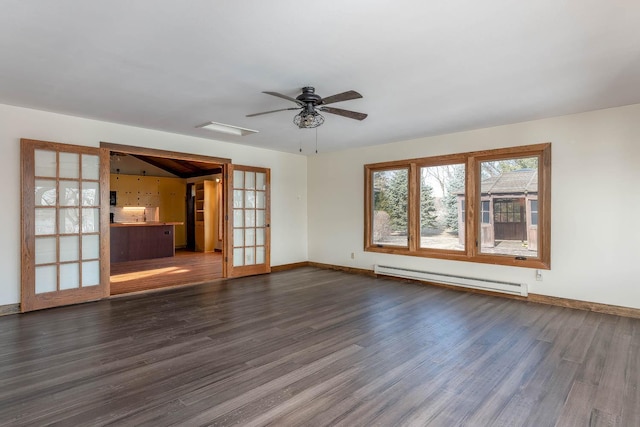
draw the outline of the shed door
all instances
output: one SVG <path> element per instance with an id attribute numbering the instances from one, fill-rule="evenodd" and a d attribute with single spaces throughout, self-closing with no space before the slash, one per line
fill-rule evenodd
<path id="1" fill-rule="evenodd" d="M 524 199 L 495 199 L 494 204 L 494 218 L 495 240 L 512 240 L 527 241 L 526 226 L 526 220 L 524 204 Z"/>
<path id="2" fill-rule="evenodd" d="M 99 299 L 109 295 L 109 263 L 108 256 L 109 240 L 108 225 L 109 202 L 108 183 L 108 151 L 97 148 L 21 139 L 22 219 L 22 249 L 21 308 L 22 312 Z"/>
<path id="3" fill-rule="evenodd" d="M 227 224 L 225 260 L 227 277 L 238 277 L 270 272 L 270 169 L 236 165 L 228 165 L 226 182 L 227 210 Z"/>

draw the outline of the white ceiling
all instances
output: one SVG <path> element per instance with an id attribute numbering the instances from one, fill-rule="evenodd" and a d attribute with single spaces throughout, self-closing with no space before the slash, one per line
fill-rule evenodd
<path id="1" fill-rule="evenodd" d="M 294 127 L 292 110 L 251 118 L 246 114 L 296 106 L 288 101 L 260 93 L 271 90 L 294 97 L 308 84 L 324 97 L 353 89 L 365 97 L 331 105 L 370 114 L 363 122 L 328 114 L 317 135 L 321 152 L 344 149 L 636 103 L 640 103 L 640 2 L 633 0 L 486 0 L 412 1 L 352 0 L 304 2 L 289 0 L 91 0 L 0 0 L 0 103 L 15 105 L 289 152 L 313 153 L 316 131 Z M 210 120 L 260 130 L 258 134 L 242 137 L 225 136 L 194 127 Z"/>

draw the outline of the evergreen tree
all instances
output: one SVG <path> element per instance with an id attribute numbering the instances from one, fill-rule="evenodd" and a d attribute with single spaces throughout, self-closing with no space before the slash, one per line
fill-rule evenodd
<path id="1" fill-rule="evenodd" d="M 388 172 L 375 172 L 373 176 L 374 183 L 374 211 L 382 211 L 389 212 L 389 201 L 387 195 L 389 183 L 389 179 Z"/>
<path id="2" fill-rule="evenodd" d="M 388 208 L 387 212 L 390 216 L 391 229 L 395 232 L 406 232 L 407 228 L 408 210 L 407 212 L 408 198 L 408 170 L 398 170 L 393 172 L 388 183 L 388 190 L 386 193 L 386 200 L 388 203 Z"/>
<path id="3" fill-rule="evenodd" d="M 389 185 L 390 173 L 387 171 L 373 172 L 373 242 L 380 242 L 385 241 L 390 237 L 391 231 L 389 210 L 390 212 L 390 206 L 387 194 Z"/>
<path id="4" fill-rule="evenodd" d="M 458 197 L 457 193 L 464 190 L 465 182 L 465 169 L 463 165 L 456 165 L 452 176 L 447 183 L 447 193 L 444 198 L 445 212 L 446 210 L 445 221 L 446 227 L 455 232 L 458 232 Z"/>
<path id="5" fill-rule="evenodd" d="M 408 222 L 408 170 L 396 170 L 387 172 L 374 176 L 374 185 L 378 190 L 374 198 L 374 210 L 387 212 L 389 215 L 391 231 L 396 232 L 407 232 Z M 425 183 L 421 185 L 420 203 L 421 227 L 437 227 L 437 219 L 435 201 L 433 194 L 433 188 Z"/>
<path id="6" fill-rule="evenodd" d="M 420 197 L 420 224 L 421 228 L 437 228 L 437 216 L 436 212 L 435 199 L 433 195 L 433 188 L 429 185 L 423 182 L 421 186 Z"/>

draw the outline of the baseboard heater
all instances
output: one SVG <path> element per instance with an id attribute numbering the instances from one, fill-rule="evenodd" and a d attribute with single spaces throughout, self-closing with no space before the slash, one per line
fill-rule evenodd
<path id="1" fill-rule="evenodd" d="M 476 278 L 447 274 L 418 270 L 379 265 L 374 265 L 374 273 L 378 275 L 384 275 L 424 281 L 470 288 L 521 296 L 528 296 L 527 284 L 523 284 L 501 281 L 497 281 L 488 279 Z"/>

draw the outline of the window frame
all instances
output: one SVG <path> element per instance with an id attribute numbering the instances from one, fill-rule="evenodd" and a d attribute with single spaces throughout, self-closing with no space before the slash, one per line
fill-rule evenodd
<path id="1" fill-rule="evenodd" d="M 464 261 L 531 268 L 550 269 L 551 225 L 551 142 L 545 143 L 438 156 L 376 163 L 364 165 L 365 183 L 364 251 L 382 253 Z M 482 207 L 480 165 L 482 162 L 514 159 L 538 156 L 538 192 L 537 257 L 528 257 L 483 253 L 479 247 L 482 218 Z M 420 168 L 425 167 L 441 166 L 465 163 L 465 215 L 464 219 L 465 233 L 465 246 L 463 251 L 427 248 L 420 248 Z M 400 168 L 409 168 L 408 233 L 408 248 L 390 245 L 372 244 L 373 213 L 372 209 L 373 187 L 373 172 Z"/>
<path id="2" fill-rule="evenodd" d="M 410 240 L 411 230 L 410 230 L 412 206 L 413 201 L 410 193 L 412 176 L 413 172 L 411 167 L 402 166 L 398 167 L 392 166 L 384 167 L 372 169 L 370 177 L 373 190 L 373 175 L 377 172 L 382 172 L 402 170 L 407 170 L 407 197 L 408 195 L 407 204 L 407 245 L 394 245 L 390 244 L 385 247 L 389 248 L 395 248 L 403 250 L 410 250 Z M 373 227 L 374 217 L 374 212 L 371 208 L 369 220 Z M 384 246 L 377 243 L 373 243 L 373 238 L 370 245 L 378 247 Z M 373 197 L 372 200 L 372 209 L 373 207 Z"/>

